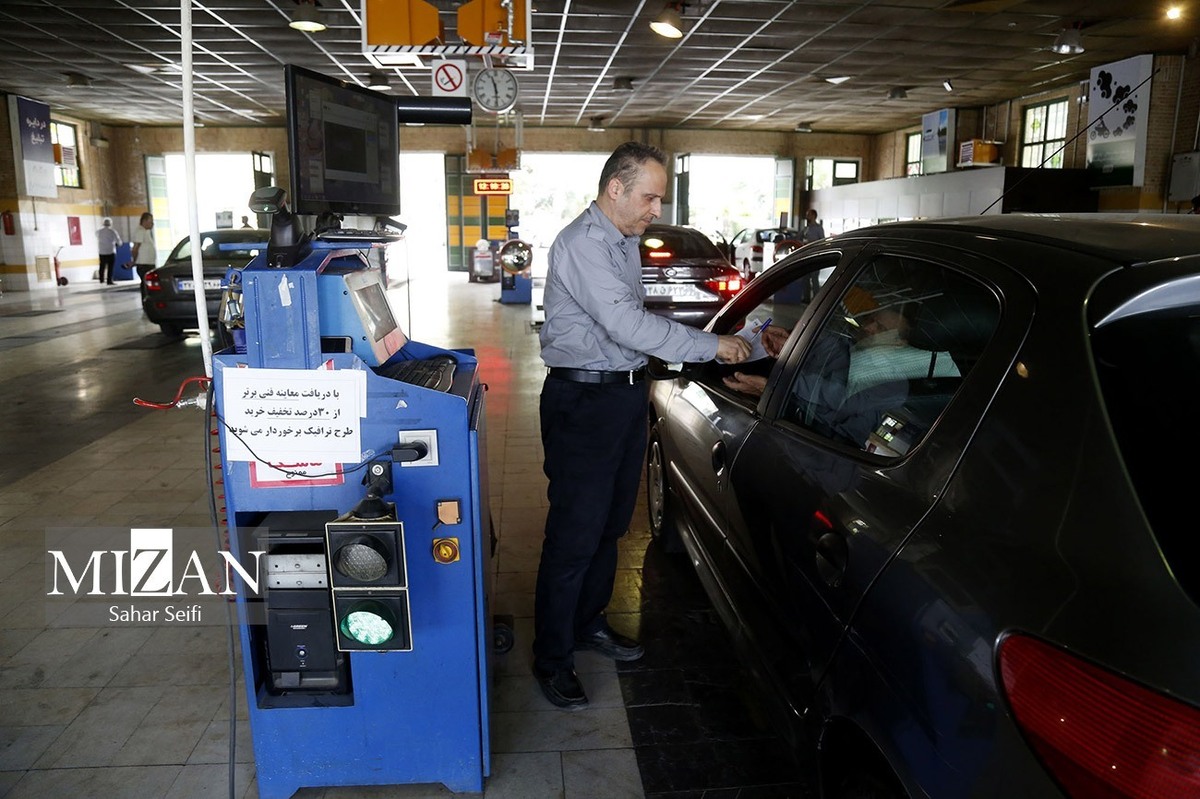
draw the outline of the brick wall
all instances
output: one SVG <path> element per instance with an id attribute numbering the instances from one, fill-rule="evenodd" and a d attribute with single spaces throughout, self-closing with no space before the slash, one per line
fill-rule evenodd
<path id="1" fill-rule="evenodd" d="M 9 123 L 8 95 L 0 95 L 0 202 L 6 203 L 16 198 L 17 192 L 15 166 L 15 160 L 13 156 L 13 141 L 11 127 Z"/>

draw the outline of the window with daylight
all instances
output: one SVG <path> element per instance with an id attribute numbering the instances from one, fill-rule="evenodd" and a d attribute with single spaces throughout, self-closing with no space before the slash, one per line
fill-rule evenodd
<path id="1" fill-rule="evenodd" d="M 906 165 L 905 176 L 922 175 L 922 156 L 921 152 L 922 142 L 922 135 L 919 131 L 907 135 L 906 146 Z"/>
<path id="2" fill-rule="evenodd" d="M 848 160 L 829 158 L 811 158 L 807 160 L 806 177 L 806 189 L 811 190 L 817 190 L 834 186 L 857 183 L 859 178 L 859 164 L 857 160 Z"/>
<path id="3" fill-rule="evenodd" d="M 81 187 L 77 140 L 77 130 L 76 126 L 66 123 L 51 121 L 50 126 L 51 141 L 53 145 L 56 168 L 55 173 L 55 181 L 58 186 L 77 188 Z"/>
<path id="4" fill-rule="evenodd" d="M 1066 139 L 1068 101 L 1064 99 L 1043 104 L 1026 107 L 1023 112 L 1021 166 L 1032 168 L 1043 166 L 1047 168 L 1063 168 L 1063 155 L 1061 151 Z"/>

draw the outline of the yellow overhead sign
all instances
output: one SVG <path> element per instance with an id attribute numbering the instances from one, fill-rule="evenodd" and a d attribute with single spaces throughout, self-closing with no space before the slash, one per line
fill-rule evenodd
<path id="1" fill-rule="evenodd" d="M 440 43 L 443 38 L 438 9 L 426 0 L 364 0 L 364 45 L 431 45 Z"/>

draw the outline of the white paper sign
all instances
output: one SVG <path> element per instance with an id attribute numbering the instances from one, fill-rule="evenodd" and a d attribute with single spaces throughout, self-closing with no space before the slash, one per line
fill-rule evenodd
<path id="1" fill-rule="evenodd" d="M 361 419 L 366 413 L 366 373 L 356 369 L 338 370 L 263 369 L 225 369 L 221 402 L 222 420 L 226 429 L 227 459 L 231 461 L 258 461 L 266 463 L 358 463 L 361 459 Z"/>

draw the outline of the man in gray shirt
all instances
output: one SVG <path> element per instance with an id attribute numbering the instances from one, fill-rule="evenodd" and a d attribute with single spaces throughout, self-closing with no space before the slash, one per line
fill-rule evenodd
<path id="1" fill-rule="evenodd" d="M 802 240 L 806 243 L 819 240 L 825 238 L 825 232 L 823 227 L 818 220 L 818 215 L 815 209 L 810 208 L 806 213 L 806 222 L 802 234 Z"/>
<path id="2" fill-rule="evenodd" d="M 745 360 L 751 348 L 744 338 L 711 334 L 675 323 L 645 311 L 638 238 L 660 214 L 667 179 L 664 154 L 657 148 L 629 141 L 616 149 L 602 169 L 597 199 L 559 234 L 550 250 L 544 305 L 546 318 L 540 333 L 543 360 L 549 369 L 540 400 L 541 428 L 550 503 L 535 594 L 534 673 L 543 692 L 551 703 L 565 707 L 586 705 L 587 698 L 572 665 L 574 649 L 591 649 L 618 660 L 635 661 L 643 655 L 641 644 L 611 629 L 603 613 L 614 590 L 618 540 L 626 531 L 633 514 L 647 438 L 647 389 L 643 377 L 648 355 L 672 362 L 702 362 L 718 357 L 731 364 Z"/>

